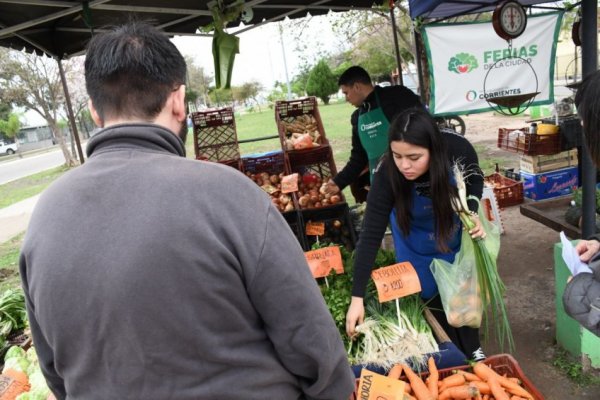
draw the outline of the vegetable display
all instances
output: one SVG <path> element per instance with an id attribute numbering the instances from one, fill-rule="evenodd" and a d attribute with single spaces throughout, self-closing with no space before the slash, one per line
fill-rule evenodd
<path id="1" fill-rule="evenodd" d="M 51 393 L 47 385 L 45 378 L 42 374 L 36 352 L 32 346 L 26 351 L 18 346 L 13 346 L 8 349 L 4 359 L 4 367 L 2 371 L 2 375 L 8 376 L 22 384 L 23 392 L 16 397 L 15 400 L 47 400 Z"/>
<path id="2" fill-rule="evenodd" d="M 292 196 L 291 194 L 287 194 L 281 193 L 281 181 L 285 174 L 284 173 L 274 174 L 270 174 L 267 172 L 254 173 L 246 172 L 246 175 L 266 192 L 270 196 L 273 203 L 278 209 L 279 211 L 284 212 L 293 211 L 295 208 Z"/>
<path id="3" fill-rule="evenodd" d="M 322 177 L 311 172 L 306 172 L 301 177 L 298 184 L 298 189 L 297 193 L 298 197 L 298 202 L 301 209 L 315 208 L 319 208 L 337 204 L 343 201 L 342 195 L 336 194 L 332 195 L 325 192 L 325 185 L 330 181 L 331 177 Z"/>
<path id="4" fill-rule="evenodd" d="M 318 146 L 323 143 L 322 136 L 319 132 L 317 121 L 314 116 L 306 114 L 297 117 L 290 121 L 281 120 L 281 125 L 286 137 L 285 144 L 286 150 L 299 150 L 316 146 Z"/>
<path id="5" fill-rule="evenodd" d="M 499 243 L 492 242 L 492 230 L 496 228 L 487 223 L 487 218 L 479 216 L 488 236 L 484 239 L 480 238 L 473 239 L 473 250 L 475 254 L 479 291 L 483 308 L 483 320 L 486 334 L 490 331 L 490 325 L 494 324 L 494 331 L 498 344 L 502 350 L 507 343 L 509 351 L 514 351 L 514 342 L 504 300 L 505 287 L 498 273 L 496 263 L 499 250 Z M 466 187 L 460 166 L 455 164 L 453 168 L 454 177 L 456 182 L 459 196 L 454 202 L 454 207 L 467 231 L 475 227 L 467 203 Z"/>
<path id="6" fill-rule="evenodd" d="M 463 400 L 467 399 L 506 400 L 535 400 L 534 396 L 523 387 L 521 380 L 517 377 L 508 377 L 499 373 L 482 361 L 473 363 L 471 367 L 473 372 L 463 369 L 445 370 L 438 371 L 433 358 L 431 356 L 428 360 L 429 373 L 419 375 L 406 364 L 396 364 L 388 373 L 388 378 L 405 380 L 407 382 L 403 399 L 430 400 Z"/>
<path id="7" fill-rule="evenodd" d="M 0 340 L 5 341 L 8 335 L 15 332 L 24 329 L 28 324 L 24 295 L 21 289 L 9 289 L 4 292 L 0 298 Z"/>

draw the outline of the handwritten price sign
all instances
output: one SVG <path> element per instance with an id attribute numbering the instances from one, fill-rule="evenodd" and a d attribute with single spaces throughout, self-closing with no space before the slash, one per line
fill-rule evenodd
<path id="1" fill-rule="evenodd" d="M 320 236 L 324 235 L 325 231 L 325 226 L 324 222 L 310 222 L 310 221 L 306 223 L 306 225 L 305 232 L 307 236 Z"/>
<path id="2" fill-rule="evenodd" d="M 418 277 L 414 268 L 410 262 L 403 262 L 374 270 L 371 274 L 377 288 L 379 301 L 384 302 L 407 296 L 422 291 Z"/>
<path id="3" fill-rule="evenodd" d="M 370 371 L 366 369 L 362 369 L 357 392 L 357 398 L 368 400 L 402 400 L 404 397 L 405 382 L 401 380 L 388 378 L 387 376 L 381 375 Z"/>
<path id="4" fill-rule="evenodd" d="M 329 275 L 332 269 L 338 274 L 344 273 L 344 272 L 340 249 L 336 245 L 307 252 L 304 253 L 313 277 L 318 278 L 324 277 Z"/>
<path id="5" fill-rule="evenodd" d="M 299 176 L 298 173 L 293 173 L 293 174 L 282 177 L 281 184 L 281 192 L 285 194 L 285 193 L 289 193 L 293 192 L 298 191 L 298 180 Z"/>

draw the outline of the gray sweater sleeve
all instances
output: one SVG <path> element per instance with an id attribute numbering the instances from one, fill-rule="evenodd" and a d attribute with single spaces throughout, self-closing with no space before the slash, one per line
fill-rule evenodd
<path id="1" fill-rule="evenodd" d="M 583 326 L 598 336 L 600 336 L 600 253 L 596 253 L 592 258 L 588 264 L 593 273 L 581 273 L 573 277 L 566 287 L 563 296 L 563 304 L 566 312 Z"/>
<path id="2" fill-rule="evenodd" d="M 347 399 L 354 390 L 354 376 L 349 365 L 341 339 L 314 278 L 310 272 L 301 249 L 293 236 L 283 230 L 289 230 L 280 214 L 269 208 L 262 250 L 255 273 L 248 286 L 249 297 L 265 323 L 265 329 L 283 365 L 296 376 L 301 387 L 308 399 Z"/>
<path id="3" fill-rule="evenodd" d="M 26 304 L 30 328 L 35 345 L 35 349 L 38 356 L 39 364 L 48 386 L 57 400 L 61 400 L 66 398 L 66 391 L 63 378 L 57 372 L 54 365 L 54 359 L 53 352 L 41 331 L 37 321 L 35 311 L 29 293 L 27 275 L 27 263 L 25 255 L 21 254 L 19 263 L 20 273 Z"/>

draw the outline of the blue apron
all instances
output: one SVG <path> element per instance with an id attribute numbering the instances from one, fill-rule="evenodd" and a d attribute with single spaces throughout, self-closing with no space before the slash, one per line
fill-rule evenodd
<path id="1" fill-rule="evenodd" d="M 413 205 L 411 211 L 412 216 L 409 235 L 405 237 L 397 224 L 395 208 L 391 213 L 390 220 L 397 262 L 409 261 L 414 267 L 419 278 L 422 290 L 420 295 L 424 299 L 430 299 L 438 293 L 438 288 L 429 267 L 434 257 L 452 263 L 460 247 L 462 225 L 459 219 L 455 214 L 455 232 L 447 244 L 451 252 L 443 253 L 437 248 L 435 237 L 435 218 L 432 206 L 432 200 L 427 197 L 418 195 L 413 187 L 412 193 L 413 199 Z"/>

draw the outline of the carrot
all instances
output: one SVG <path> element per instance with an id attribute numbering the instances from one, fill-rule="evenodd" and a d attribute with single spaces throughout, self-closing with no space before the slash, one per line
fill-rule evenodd
<path id="1" fill-rule="evenodd" d="M 450 387 L 440 393 L 439 400 L 459 400 L 470 399 L 480 394 L 477 388 L 463 385 L 464 386 L 456 386 Z"/>
<path id="2" fill-rule="evenodd" d="M 533 400 L 533 396 L 523 388 L 516 383 L 508 379 L 503 377 L 497 373 L 491 368 L 486 365 L 482 362 L 477 362 L 473 367 L 475 374 L 487 382 L 491 379 L 497 380 L 500 385 L 508 390 L 512 394 L 527 398 L 528 399 Z"/>
<path id="3" fill-rule="evenodd" d="M 481 394 L 491 394 L 491 392 L 490 388 L 488 384 L 482 381 L 471 381 L 473 382 L 469 382 L 469 386 L 472 386 L 477 388 Z"/>
<path id="4" fill-rule="evenodd" d="M 484 394 L 482 400 L 489 400 L 489 396 L 488 394 Z"/>
<path id="5" fill-rule="evenodd" d="M 510 400 L 508 395 L 502 387 L 499 382 L 497 378 L 492 378 L 487 381 L 487 382 L 490 388 L 492 394 L 496 400 Z"/>
<path id="6" fill-rule="evenodd" d="M 427 387 L 420 377 L 413 372 L 407 365 L 403 364 L 403 369 L 409 381 L 414 394 L 417 400 L 436 400 L 433 396 L 429 391 Z"/>
<path id="7" fill-rule="evenodd" d="M 465 377 L 465 380 L 469 382 L 474 381 L 481 381 L 481 378 L 474 374 L 463 370 L 452 370 L 452 373 L 455 374 L 459 374 Z"/>
<path id="8" fill-rule="evenodd" d="M 439 394 L 438 386 L 439 376 L 439 372 L 435 364 L 433 357 L 429 357 L 428 362 L 429 373 L 429 377 L 427 383 L 428 388 L 431 393 L 436 400 Z"/>
<path id="9" fill-rule="evenodd" d="M 511 381 L 520 385 L 522 384 L 521 380 L 519 378 L 515 377 L 508 377 L 507 379 Z"/>
<path id="10" fill-rule="evenodd" d="M 527 400 L 519 396 L 514 395 L 510 397 L 510 400 Z"/>
<path id="11" fill-rule="evenodd" d="M 441 392 L 450 387 L 464 385 L 466 381 L 464 376 L 460 375 L 461 374 L 458 374 L 454 375 L 450 375 L 442 380 L 442 385 L 439 390 Z"/>
<path id="12" fill-rule="evenodd" d="M 405 393 L 410 394 L 411 394 L 412 390 L 412 389 L 409 382 L 405 382 L 404 391 Z"/>
<path id="13" fill-rule="evenodd" d="M 402 365 L 398 364 L 395 364 L 388 372 L 387 377 L 393 379 L 399 379 L 401 375 L 402 371 Z"/>

